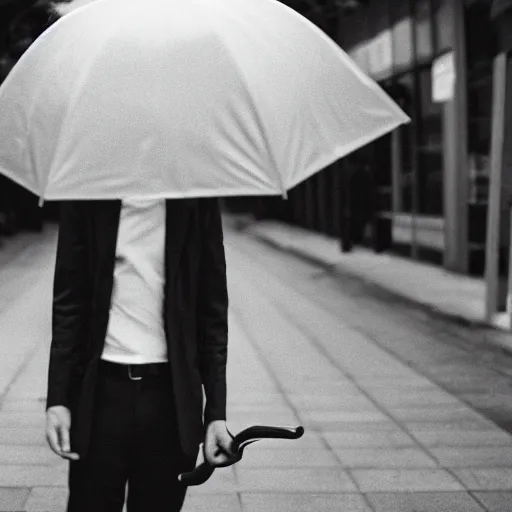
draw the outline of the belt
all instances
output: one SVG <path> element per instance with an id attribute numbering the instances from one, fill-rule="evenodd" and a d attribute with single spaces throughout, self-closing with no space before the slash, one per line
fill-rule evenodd
<path id="1" fill-rule="evenodd" d="M 136 364 L 126 364 L 114 363 L 109 361 L 101 360 L 100 365 L 100 373 L 104 376 L 136 381 L 151 377 L 156 377 L 170 375 L 170 370 L 168 362 L 160 363 Z"/>

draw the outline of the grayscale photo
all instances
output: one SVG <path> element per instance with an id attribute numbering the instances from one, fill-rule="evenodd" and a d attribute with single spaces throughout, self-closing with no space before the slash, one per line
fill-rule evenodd
<path id="1" fill-rule="evenodd" d="M 0 512 L 512 512 L 512 187 L 512 0 L 0 0 Z"/>

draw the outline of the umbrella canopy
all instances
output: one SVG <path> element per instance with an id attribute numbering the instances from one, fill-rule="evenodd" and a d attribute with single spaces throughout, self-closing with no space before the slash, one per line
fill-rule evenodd
<path id="1" fill-rule="evenodd" d="M 372 80 L 365 76 L 339 47 L 311 22 L 276 0 L 96 0 L 68 13 L 42 34 L 18 62 L 0 88 L 0 172 L 46 199 L 106 199 L 133 196 L 166 198 L 281 194 L 336 160 L 408 121 L 408 117 Z"/>

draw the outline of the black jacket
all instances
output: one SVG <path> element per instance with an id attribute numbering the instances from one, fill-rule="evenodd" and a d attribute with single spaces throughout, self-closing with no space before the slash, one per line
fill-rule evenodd
<path id="1" fill-rule="evenodd" d="M 508 52 L 512 51 L 512 0 L 493 0 L 490 12 L 491 19 L 495 22 L 497 33 L 498 52 Z"/>
<path id="2" fill-rule="evenodd" d="M 490 14 L 491 18 L 495 18 L 503 14 L 507 11 L 512 9 L 512 0 L 492 0 Z"/>
<path id="3" fill-rule="evenodd" d="M 206 398 L 204 421 L 224 420 L 226 416 L 227 313 L 228 307 L 225 258 L 220 211 L 216 200 L 210 199 L 166 200 L 164 321 L 172 378 L 173 392 L 181 443 L 185 453 L 194 454 L 204 437 L 203 415 L 203 385 Z M 48 380 L 47 406 L 66 405 L 72 412 L 71 448 L 83 455 L 87 450 L 93 413 L 96 378 L 107 329 L 112 292 L 117 236 L 122 201 L 72 201 L 63 203 L 59 233 L 54 283 L 53 330 Z"/>

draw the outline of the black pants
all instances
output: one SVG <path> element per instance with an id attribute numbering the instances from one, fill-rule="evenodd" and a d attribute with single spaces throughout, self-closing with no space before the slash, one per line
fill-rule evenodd
<path id="1" fill-rule="evenodd" d="M 131 380 L 126 376 L 113 376 L 100 371 L 90 448 L 84 459 L 70 463 L 68 512 L 121 512 L 125 501 L 125 489 L 128 482 L 127 507 L 129 512 L 146 512 L 152 510 L 171 512 L 181 510 L 187 488 L 178 482 L 177 475 L 194 467 L 197 458 L 184 455 L 179 444 L 174 408 L 171 397 L 172 391 L 169 375 L 145 377 L 141 380 Z"/>

